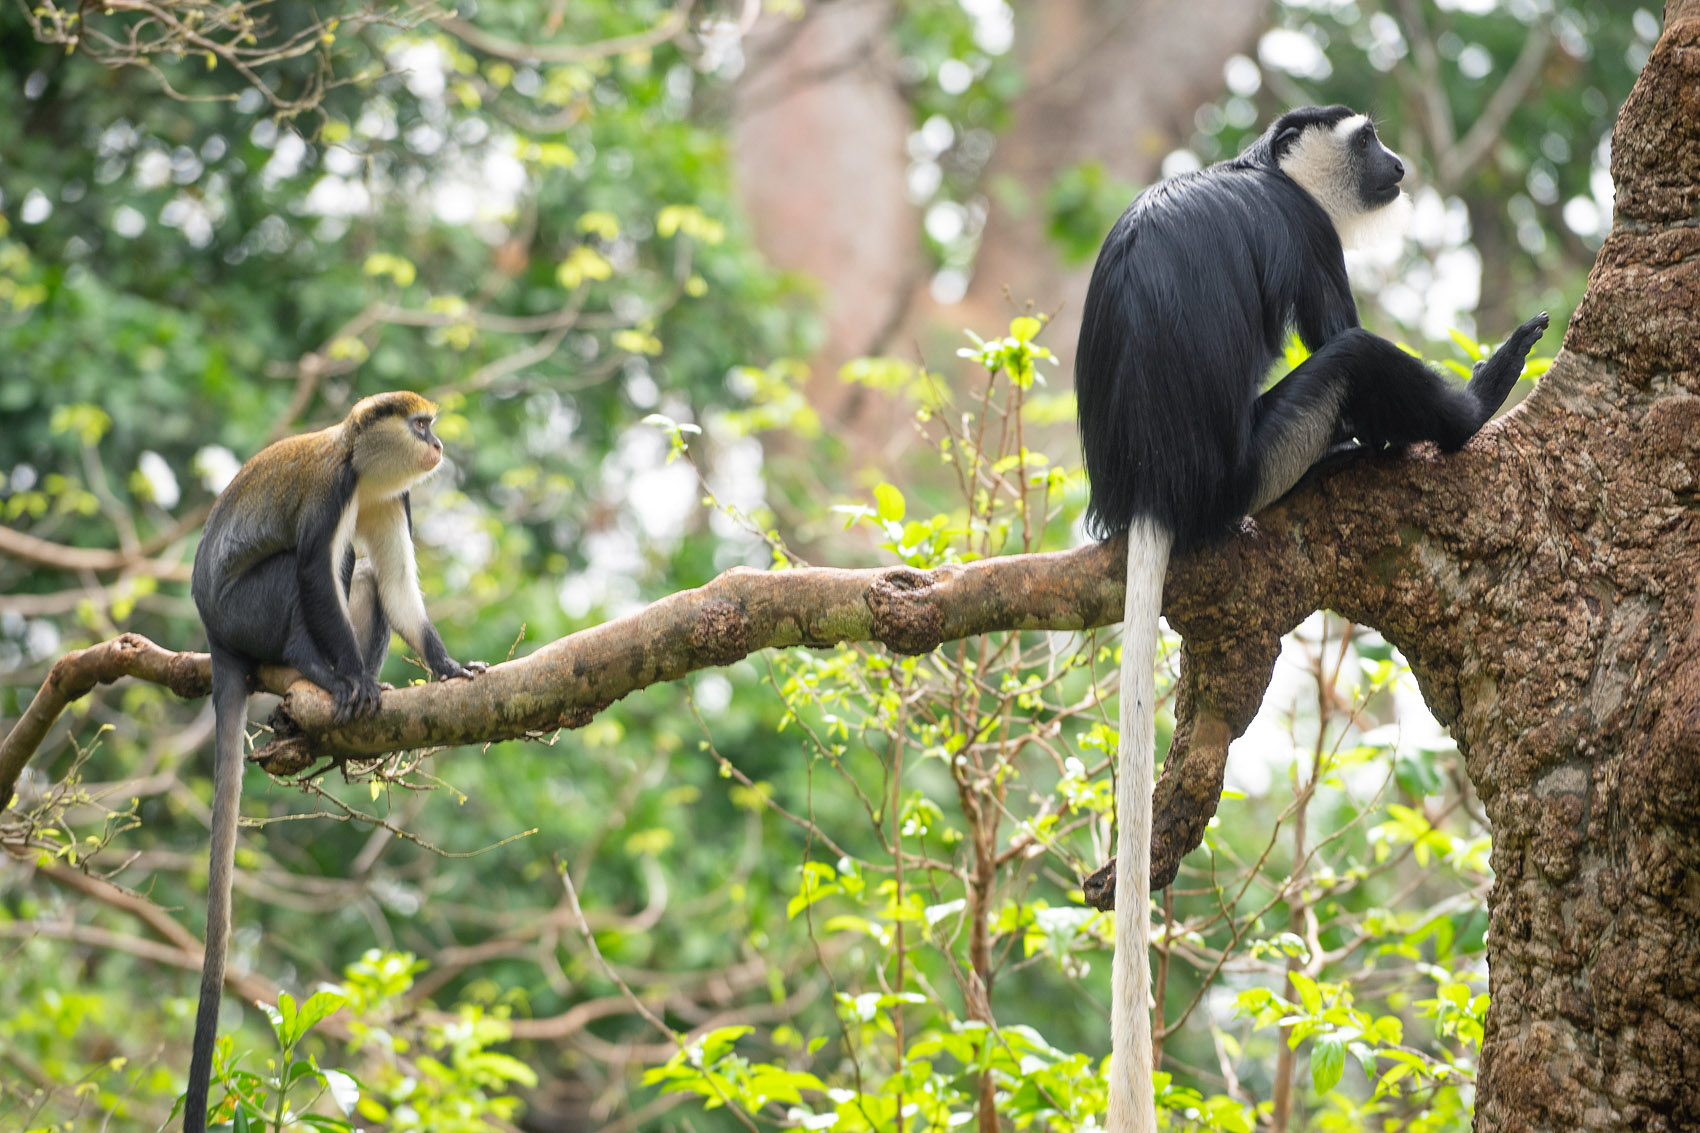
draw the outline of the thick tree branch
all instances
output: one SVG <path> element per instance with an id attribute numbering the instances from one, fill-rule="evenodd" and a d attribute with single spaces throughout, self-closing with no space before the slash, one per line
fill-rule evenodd
<path id="1" fill-rule="evenodd" d="M 669 596 L 634 614 L 551 643 L 526 658 L 496 666 L 477 678 L 386 692 L 377 715 L 334 728 L 330 696 L 281 668 L 261 672 L 263 686 L 285 696 L 279 711 L 280 738 L 254 757 L 271 771 L 288 772 L 319 758 L 373 757 L 393 751 L 517 739 L 587 724 L 599 711 L 631 692 L 705 667 L 729 664 L 763 648 L 876 640 L 901 653 L 923 654 L 944 641 L 996 630 L 1076 630 L 1118 622 L 1121 608 L 1120 544 L 1048 554 L 1015 556 L 926 571 L 898 568 L 858 570 L 810 569 L 770 572 L 736 568 L 701 588 Z M 128 675 L 164 685 L 182 697 L 203 697 L 210 687 L 210 661 L 206 654 L 170 652 L 134 633 L 62 657 L 24 714 L 0 743 L 0 798 L 10 799 L 17 777 L 66 705 L 100 685 Z"/>

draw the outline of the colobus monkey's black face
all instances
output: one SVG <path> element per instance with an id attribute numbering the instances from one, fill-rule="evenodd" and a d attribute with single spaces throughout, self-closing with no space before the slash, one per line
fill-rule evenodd
<path id="1" fill-rule="evenodd" d="M 1359 115 L 1342 122 L 1341 127 L 1354 126 L 1347 141 L 1347 153 L 1355 159 L 1358 167 L 1360 193 L 1366 205 L 1372 208 L 1388 204 L 1397 198 L 1400 191 L 1398 186 L 1405 172 L 1403 162 L 1380 142 L 1372 123 Z"/>

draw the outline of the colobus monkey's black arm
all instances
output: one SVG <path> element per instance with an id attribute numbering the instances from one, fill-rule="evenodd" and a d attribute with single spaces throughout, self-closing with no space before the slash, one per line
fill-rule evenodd
<path id="1" fill-rule="evenodd" d="M 1369 447 L 1399 447 L 1429 439 L 1446 451 L 1458 450 L 1493 416 L 1521 373 L 1524 358 L 1549 324 L 1544 312 L 1522 324 L 1492 357 L 1479 363 L 1471 380 L 1462 390 L 1392 342 L 1355 327 L 1331 339 L 1260 398 L 1255 405 L 1249 463 L 1256 472 L 1256 487 L 1246 511 L 1251 515 L 1284 495 L 1342 434 Z"/>
<path id="2" fill-rule="evenodd" d="M 1108 1133 L 1154 1133 L 1148 1012 L 1148 887 L 1156 629 L 1168 556 L 1230 532 L 1240 519 L 1281 497 L 1341 437 L 1379 448 L 1429 440 L 1448 450 L 1461 447 L 1500 406 L 1547 322 L 1544 314 L 1528 321 L 1459 389 L 1395 345 L 1360 328 L 1341 250 L 1400 202 L 1404 164 L 1381 145 L 1369 121 L 1344 107 L 1311 108 L 1284 114 L 1238 158 L 1151 186 L 1121 216 L 1101 248 L 1087 295 L 1076 359 L 1076 388 L 1083 452 L 1091 486 L 1086 525 L 1096 538 L 1128 533 L 1127 601 L 1123 648 L 1110 1100 Z M 1258 393 L 1290 327 L 1296 329 L 1312 355 L 1268 391 Z"/>
<path id="3" fill-rule="evenodd" d="M 431 430 L 437 408 L 418 394 L 397 392 L 364 399 L 335 427 L 275 443 L 248 461 L 214 504 L 193 564 L 192 592 L 210 640 L 215 718 L 215 756 L 206 943 L 184 1114 L 186 1133 L 204 1133 L 231 914 L 231 889 L 245 740 L 246 700 L 254 669 L 261 663 L 290 665 L 333 695 L 338 720 L 375 711 L 381 690 L 377 682 L 393 622 L 439 678 L 482 671 L 482 662 L 463 667 L 447 655 L 419 596 L 405 493 L 408 487 L 438 467 L 443 447 Z M 357 547 L 367 558 L 355 562 Z"/>

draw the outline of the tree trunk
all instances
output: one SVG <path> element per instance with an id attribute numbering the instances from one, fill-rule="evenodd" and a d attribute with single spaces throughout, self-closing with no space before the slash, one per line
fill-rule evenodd
<path id="1" fill-rule="evenodd" d="M 908 201 L 906 140 L 912 127 L 910 109 L 901 98 L 888 26 L 895 15 L 888 0 L 846 0 L 812 6 L 801 19 L 769 14 L 747 41 L 752 64 L 738 85 L 732 127 L 739 196 L 761 252 L 772 264 L 817 280 L 824 333 L 808 388 L 810 402 L 864 458 L 880 451 L 893 437 L 907 441 L 906 413 L 891 406 L 868 406 L 860 388 L 842 383 L 836 374 L 846 360 L 881 351 L 926 275 L 918 209 Z"/>
<path id="2" fill-rule="evenodd" d="M 1565 365 L 1544 380 L 1511 430 L 1516 454 L 1508 466 L 1524 534 L 1493 570 L 1458 564 L 1478 625 L 1448 676 L 1457 689 L 1471 773 L 1493 820 L 1495 884 L 1490 899 L 1491 1004 L 1476 1117 L 1478 1130 L 1599 1129 L 1694 1130 L 1700 1125 L 1700 566 L 1700 0 L 1672 0 L 1664 35 L 1621 113 L 1612 141 L 1618 215 L 1566 337 Z"/>

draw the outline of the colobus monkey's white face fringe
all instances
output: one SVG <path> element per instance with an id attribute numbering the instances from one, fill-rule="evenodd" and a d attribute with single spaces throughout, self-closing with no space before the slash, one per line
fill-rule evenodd
<path id="1" fill-rule="evenodd" d="M 1280 159 L 1280 168 L 1316 199 L 1338 227 L 1344 219 L 1362 210 L 1357 180 L 1353 173 L 1354 163 L 1347 159 L 1352 134 L 1368 121 L 1363 115 L 1354 115 L 1343 120 L 1331 129 L 1313 127 L 1305 129 Z"/>
<path id="2" fill-rule="evenodd" d="M 1344 248 L 1370 247 L 1402 233 L 1410 213 L 1410 203 L 1402 192 L 1386 205 L 1368 205 L 1358 173 L 1362 160 L 1354 146 L 1354 137 L 1370 122 L 1366 115 L 1350 115 L 1329 128 L 1315 127 L 1305 130 L 1280 159 L 1280 167 L 1318 202 L 1331 218 Z"/>

